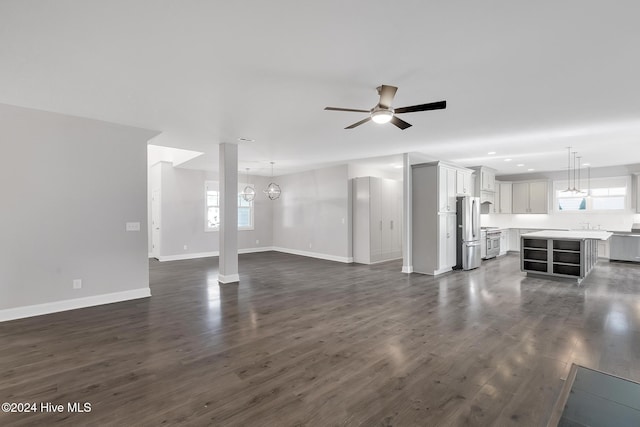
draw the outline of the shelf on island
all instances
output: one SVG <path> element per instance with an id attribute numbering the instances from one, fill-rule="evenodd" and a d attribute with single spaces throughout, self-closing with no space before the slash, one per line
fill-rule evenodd
<path id="1" fill-rule="evenodd" d="M 553 264 L 553 265 L 566 266 L 575 266 L 579 267 L 580 265 L 580 263 L 574 263 L 558 262 L 554 261 Z"/>
<path id="2" fill-rule="evenodd" d="M 566 250 L 580 251 L 581 249 L 581 242 L 578 240 L 553 240 L 553 249 Z"/>
<path id="3" fill-rule="evenodd" d="M 560 249 L 553 249 L 554 252 L 559 252 L 576 253 L 580 253 L 580 250 L 576 250 Z"/>
<path id="4" fill-rule="evenodd" d="M 524 247 L 524 249 L 533 250 L 541 251 L 545 251 L 546 253 L 547 249 L 546 247 L 544 248 L 528 247 Z"/>
<path id="5" fill-rule="evenodd" d="M 558 265 L 554 263 L 553 268 L 553 273 L 559 275 L 564 275 L 569 276 L 580 277 L 580 270 L 581 270 L 579 265 Z"/>

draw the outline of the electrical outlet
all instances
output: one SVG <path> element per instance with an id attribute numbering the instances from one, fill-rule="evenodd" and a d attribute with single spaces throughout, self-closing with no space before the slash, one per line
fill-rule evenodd
<path id="1" fill-rule="evenodd" d="M 82 287 L 82 280 L 80 279 L 74 279 L 73 282 L 73 289 L 81 289 Z"/>
<path id="2" fill-rule="evenodd" d="M 309 247 L 311 250 L 312 246 L 312 243 L 309 243 Z"/>
<path id="3" fill-rule="evenodd" d="M 258 240 L 256 240 L 256 245 L 259 245 L 260 241 Z"/>
<path id="4" fill-rule="evenodd" d="M 188 246 L 186 245 L 185 244 L 183 248 L 185 251 L 188 250 Z"/>
<path id="5" fill-rule="evenodd" d="M 126 231 L 131 232 L 136 232 L 140 231 L 140 222 L 127 222 L 126 225 Z"/>

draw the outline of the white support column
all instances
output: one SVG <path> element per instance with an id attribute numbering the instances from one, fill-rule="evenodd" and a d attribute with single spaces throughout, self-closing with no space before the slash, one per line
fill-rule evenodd
<path id="1" fill-rule="evenodd" d="M 402 273 L 413 273 L 412 250 L 412 173 L 409 154 L 404 152 L 403 157 L 403 225 L 402 229 L 403 235 L 403 251 L 403 260 Z"/>
<path id="2" fill-rule="evenodd" d="M 221 143 L 219 146 L 219 175 L 220 209 L 219 246 L 219 272 L 218 281 L 223 284 L 230 283 L 239 282 L 238 267 L 238 244 L 237 240 L 238 226 L 238 163 L 237 144 Z"/>

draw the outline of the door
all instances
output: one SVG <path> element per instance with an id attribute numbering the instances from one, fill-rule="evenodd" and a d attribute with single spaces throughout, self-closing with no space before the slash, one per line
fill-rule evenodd
<path id="1" fill-rule="evenodd" d="M 402 182 L 391 180 L 391 186 L 390 203 L 392 206 L 392 216 L 390 221 L 391 235 L 391 256 L 394 258 L 402 257 L 402 219 L 403 197 L 403 191 Z"/>
<path id="2" fill-rule="evenodd" d="M 456 169 L 447 169 L 447 212 L 456 212 Z"/>
<path id="3" fill-rule="evenodd" d="M 457 237 L 456 214 L 446 214 L 447 240 L 447 260 L 446 267 L 453 267 L 457 264 L 457 260 L 456 245 Z"/>
<path id="4" fill-rule="evenodd" d="M 370 246 L 371 262 L 376 262 L 380 260 L 382 256 L 383 223 L 382 214 L 382 185 L 381 178 L 369 177 L 369 198 L 370 220 Z"/>
<path id="5" fill-rule="evenodd" d="M 513 183 L 512 188 L 512 211 L 514 214 L 525 213 L 529 213 L 529 183 Z"/>
<path id="6" fill-rule="evenodd" d="M 160 254 L 160 236 L 161 230 L 160 189 L 155 189 L 157 190 L 152 190 L 151 213 L 152 220 L 151 223 L 152 230 L 151 231 L 151 253 L 154 258 L 159 258 Z"/>
<path id="7" fill-rule="evenodd" d="M 546 182 L 530 182 L 529 185 L 529 213 L 543 214 L 548 213 L 548 186 Z"/>
<path id="8" fill-rule="evenodd" d="M 447 224 L 448 214 L 438 214 L 438 270 L 445 269 L 448 265 L 448 235 Z"/>

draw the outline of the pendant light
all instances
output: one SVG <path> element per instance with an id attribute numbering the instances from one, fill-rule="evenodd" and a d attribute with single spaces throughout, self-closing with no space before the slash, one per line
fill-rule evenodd
<path id="1" fill-rule="evenodd" d="M 245 201 L 250 202 L 254 200 L 255 196 L 255 189 L 250 185 L 249 176 L 249 168 L 246 168 L 246 180 L 247 184 L 243 190 L 241 194 L 241 196 Z"/>
<path id="2" fill-rule="evenodd" d="M 562 192 L 564 193 L 568 193 L 572 192 L 571 185 L 571 147 L 567 147 L 568 154 L 567 173 L 567 180 L 568 184 L 567 189 Z"/>
<path id="3" fill-rule="evenodd" d="M 575 194 L 576 193 L 580 192 L 579 191 L 576 187 L 576 156 L 577 152 L 572 152 L 573 156 L 573 174 L 574 182 L 573 187 L 570 191 Z"/>
<path id="4" fill-rule="evenodd" d="M 271 175 L 272 181 L 266 188 L 266 189 L 262 191 L 265 193 L 270 200 L 275 200 L 279 198 L 281 194 L 281 190 L 279 185 L 273 182 L 273 168 L 274 162 L 270 162 L 271 164 Z"/>
<path id="5" fill-rule="evenodd" d="M 581 188 L 581 156 L 577 156 L 577 192 L 581 194 L 582 196 L 583 192 Z"/>
<path id="6" fill-rule="evenodd" d="M 587 166 L 588 181 L 587 184 L 587 193 L 586 198 L 590 199 L 591 198 L 590 185 L 590 166 Z"/>

